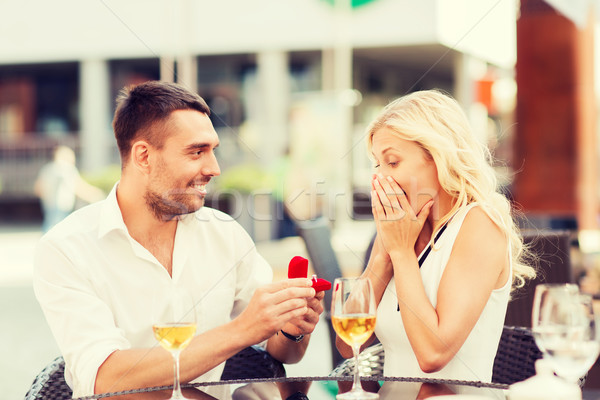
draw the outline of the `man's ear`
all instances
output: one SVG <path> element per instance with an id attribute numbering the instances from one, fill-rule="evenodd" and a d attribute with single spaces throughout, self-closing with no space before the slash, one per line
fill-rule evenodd
<path id="1" fill-rule="evenodd" d="M 132 146 L 130 156 L 131 154 L 131 163 L 136 169 L 145 174 L 150 171 L 150 153 L 151 147 L 147 142 L 143 141 L 135 141 Z"/>

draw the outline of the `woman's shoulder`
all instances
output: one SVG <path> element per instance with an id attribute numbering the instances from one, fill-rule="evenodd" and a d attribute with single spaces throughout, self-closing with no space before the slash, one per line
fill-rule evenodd
<path id="1" fill-rule="evenodd" d="M 478 203 L 473 203 L 467 206 L 467 210 L 459 233 L 459 239 L 473 245 L 480 246 L 489 249 L 495 248 L 502 249 L 502 253 L 506 248 L 506 243 L 507 239 L 505 234 L 492 217 L 494 211 Z"/>
<path id="2" fill-rule="evenodd" d="M 495 232 L 503 237 L 502 230 L 494 220 L 492 216 L 496 211 L 479 203 L 471 203 L 464 207 L 465 211 L 463 226 L 469 226 L 473 228 L 477 231 L 486 231 Z M 499 215 L 495 218 L 500 218 Z"/>

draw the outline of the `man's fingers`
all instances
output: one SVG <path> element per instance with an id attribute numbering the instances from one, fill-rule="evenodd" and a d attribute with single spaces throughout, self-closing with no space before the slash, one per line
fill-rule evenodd
<path id="1" fill-rule="evenodd" d="M 312 310 L 319 314 L 320 314 L 324 311 L 323 305 L 320 299 L 319 298 L 318 300 L 316 296 L 307 300 L 307 306 Z"/>
<path id="2" fill-rule="evenodd" d="M 273 312 L 278 315 L 286 313 L 292 310 L 301 309 L 306 312 L 308 309 L 308 303 L 306 299 L 293 298 L 281 302 L 273 306 Z"/>
<path id="3" fill-rule="evenodd" d="M 291 287 L 269 294 L 270 298 L 269 301 L 273 304 L 277 305 L 285 302 L 291 300 L 297 299 L 305 302 L 307 298 L 313 298 L 316 294 L 315 289 L 311 287 L 305 288 Z"/>
<path id="4" fill-rule="evenodd" d="M 297 308 L 291 307 L 293 308 L 278 309 L 282 312 L 277 314 L 281 326 L 287 322 L 295 318 L 303 318 L 308 312 L 309 308 L 305 306 Z"/>
<path id="5" fill-rule="evenodd" d="M 305 334 L 313 333 L 315 327 L 319 320 L 320 314 L 317 312 L 309 308 L 308 312 L 302 316 L 296 317 L 290 320 L 289 323 L 293 325 L 301 332 Z"/>
<path id="6" fill-rule="evenodd" d="M 263 285 L 263 289 L 268 293 L 273 293 L 290 288 L 294 287 L 303 288 L 312 287 L 312 280 L 308 278 L 291 278 L 293 279 L 288 279 L 276 282 L 271 283 L 264 286 Z"/>

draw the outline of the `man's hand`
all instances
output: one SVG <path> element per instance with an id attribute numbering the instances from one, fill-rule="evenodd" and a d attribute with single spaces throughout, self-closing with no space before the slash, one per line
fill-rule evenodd
<path id="1" fill-rule="evenodd" d="M 303 317 L 298 317 L 291 320 L 282 328 L 285 332 L 295 336 L 302 334 L 306 335 L 313 332 L 321 314 L 324 310 L 322 300 L 324 297 L 324 291 L 320 291 L 313 297 L 307 299 L 307 305 L 308 309 L 306 313 Z"/>
<path id="2" fill-rule="evenodd" d="M 295 363 L 301 360 L 304 355 L 310 339 L 310 335 L 314 330 L 320 315 L 323 311 L 323 306 L 321 301 L 325 295 L 323 291 L 315 293 L 314 288 L 309 289 L 313 292 L 303 299 L 305 305 L 304 312 L 288 319 L 285 324 L 275 331 L 273 335 L 267 343 L 267 351 L 275 358 L 284 363 Z M 274 335 L 281 330 L 292 336 L 306 335 L 303 339 L 298 342 L 291 340 L 283 334 Z M 291 279 L 286 282 L 304 281 L 304 277 L 297 279 Z M 310 278 L 307 282 L 311 283 Z"/>
<path id="3" fill-rule="evenodd" d="M 315 320 L 315 307 L 318 311 L 319 306 L 315 304 L 315 290 L 311 287 L 312 281 L 307 278 L 297 278 L 269 284 L 256 290 L 247 307 L 238 317 L 248 335 L 253 343 L 259 343 L 269 338 L 279 331 L 289 322 L 293 320 L 303 321 L 305 319 L 311 321 Z M 307 322 L 301 324 L 304 329 L 314 329 L 314 325 Z M 287 333 L 296 334 L 296 331 Z M 318 322 L 318 313 L 316 318 Z"/>

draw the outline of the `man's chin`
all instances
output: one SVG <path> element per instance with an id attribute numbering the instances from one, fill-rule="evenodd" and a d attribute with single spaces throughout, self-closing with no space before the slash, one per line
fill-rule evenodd
<path id="1" fill-rule="evenodd" d="M 188 212 L 184 213 L 186 214 L 190 214 L 195 212 L 204 207 L 205 203 L 205 196 L 197 196 L 194 200 L 194 201 L 187 204 Z"/>
<path id="2" fill-rule="evenodd" d="M 197 211 L 205 206 L 205 198 L 203 197 L 201 197 L 198 202 L 195 202 L 195 206 L 192 212 L 196 212 Z"/>
<path id="3" fill-rule="evenodd" d="M 155 216 L 159 219 L 166 221 L 186 216 L 194 213 L 204 206 L 204 198 L 203 198 L 193 202 L 171 202 L 168 204 L 163 204 L 162 207 L 155 207 L 149 206 Z"/>

